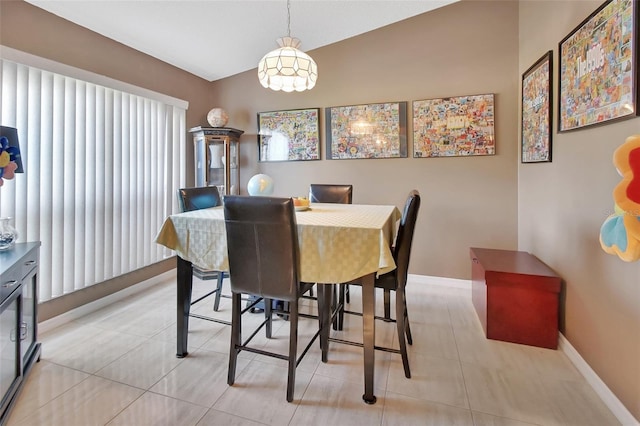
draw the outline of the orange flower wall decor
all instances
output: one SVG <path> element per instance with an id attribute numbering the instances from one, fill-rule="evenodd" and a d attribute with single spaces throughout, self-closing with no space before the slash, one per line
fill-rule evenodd
<path id="1" fill-rule="evenodd" d="M 615 150 L 613 161 L 616 168 L 622 177 L 622 181 L 613 190 L 614 206 L 614 213 L 607 218 L 600 229 L 600 241 L 602 249 L 607 253 L 616 255 L 625 261 L 630 262 L 640 260 L 640 135 L 632 135 L 626 139 L 624 144 Z"/>

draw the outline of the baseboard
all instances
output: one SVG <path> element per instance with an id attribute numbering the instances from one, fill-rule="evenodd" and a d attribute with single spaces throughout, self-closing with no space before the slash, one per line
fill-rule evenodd
<path id="1" fill-rule="evenodd" d="M 126 288 L 122 290 L 76 308 L 42 322 L 38 323 L 38 333 L 44 333 L 71 321 L 75 320 L 109 305 L 124 299 L 140 292 L 148 289 L 162 282 L 166 282 L 175 276 L 177 270 L 173 269 L 144 281 Z"/>
<path id="2" fill-rule="evenodd" d="M 626 426 L 639 426 L 640 424 L 606 385 L 593 370 L 564 336 L 565 335 L 559 334 L 559 349 L 564 353 L 583 376 L 587 382 L 619 421 Z"/>
<path id="3" fill-rule="evenodd" d="M 445 277 L 429 276 L 412 274 L 408 274 L 408 280 L 414 283 L 423 284 L 427 284 L 447 287 L 451 288 L 455 288 L 466 289 L 471 290 L 471 281 L 469 280 L 450 278 Z"/>

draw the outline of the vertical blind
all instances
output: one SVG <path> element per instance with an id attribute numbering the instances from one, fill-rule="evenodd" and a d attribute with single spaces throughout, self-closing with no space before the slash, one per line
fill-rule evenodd
<path id="1" fill-rule="evenodd" d="M 4 59 L 0 59 L 0 124 L 18 128 L 24 171 L 0 188 L 0 217 L 13 217 L 21 241 L 41 241 L 40 261 L 39 300 L 45 301 L 132 271 L 164 259 L 168 253 L 153 241 L 165 217 L 176 210 L 176 189 L 185 184 L 186 109 L 182 107 Z"/>

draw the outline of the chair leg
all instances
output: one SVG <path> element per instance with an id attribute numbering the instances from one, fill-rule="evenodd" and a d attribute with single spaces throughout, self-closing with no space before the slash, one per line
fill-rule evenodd
<path id="1" fill-rule="evenodd" d="M 406 302 L 406 294 L 404 294 L 405 299 L 404 304 L 404 312 L 405 330 L 407 339 L 407 343 L 410 345 L 414 344 L 413 343 L 410 327 L 409 323 L 408 312 Z"/>
<path id="2" fill-rule="evenodd" d="M 338 293 L 340 290 L 340 284 L 331 284 L 331 309 L 329 309 L 330 315 L 335 311 L 337 306 L 338 306 L 338 302 L 339 298 Z M 339 330 L 338 325 L 340 318 L 337 314 L 331 325 L 334 330 Z M 318 289 L 318 295 L 320 292 Z"/>
<path id="3" fill-rule="evenodd" d="M 340 308 L 337 315 L 337 330 L 343 330 L 344 318 L 345 292 L 346 294 L 347 284 L 339 284 L 339 302 Z"/>
<path id="4" fill-rule="evenodd" d="M 289 320 L 290 324 L 289 349 L 288 364 L 287 396 L 288 403 L 293 401 L 295 386 L 295 376 L 297 356 L 298 319 L 298 302 L 296 300 L 290 302 L 289 306 L 290 308 Z"/>
<path id="5" fill-rule="evenodd" d="M 217 289 L 215 295 L 214 303 L 214 307 L 213 310 L 217 312 L 219 310 L 219 306 L 221 297 L 223 284 L 224 275 L 225 274 L 221 271 L 218 272 L 217 285 Z"/>
<path id="6" fill-rule="evenodd" d="M 290 302 L 286 302 L 286 300 L 283 304 L 282 310 L 286 312 L 290 312 Z M 289 320 L 289 316 L 290 315 L 282 313 L 281 315 L 284 320 L 287 321 Z"/>
<path id="7" fill-rule="evenodd" d="M 313 285 L 309 290 L 309 296 L 312 297 L 314 296 L 314 292 Z"/>
<path id="8" fill-rule="evenodd" d="M 406 378 L 411 378 L 411 376 L 408 358 L 407 349 L 405 340 L 406 322 L 405 324 L 406 316 L 406 310 L 404 292 L 396 291 L 396 317 L 397 331 L 401 355 Z"/>
<path id="9" fill-rule="evenodd" d="M 266 317 L 267 321 L 265 329 L 266 331 L 266 337 L 271 339 L 272 335 L 272 299 L 263 298 L 265 319 Z"/>
<path id="10" fill-rule="evenodd" d="M 346 284 L 333 284 L 332 287 L 332 301 L 331 308 L 330 312 L 333 313 L 338 305 L 341 306 L 332 324 L 333 330 L 343 330 L 344 316 L 344 312 L 345 290 Z"/>
<path id="11" fill-rule="evenodd" d="M 345 295 L 346 303 L 350 303 L 350 297 L 349 286 L 347 283 L 345 286 Z"/>
<path id="12" fill-rule="evenodd" d="M 237 293 L 232 293 L 232 317 L 230 347 L 229 356 L 228 385 L 233 385 L 235 380 L 237 358 L 239 350 L 236 348 L 242 344 L 241 335 L 241 331 L 242 327 L 241 322 L 241 294 Z"/>
<path id="13" fill-rule="evenodd" d="M 390 290 L 386 289 L 385 288 L 383 292 L 384 296 L 384 320 L 388 322 L 391 321 L 390 310 Z M 396 293 L 396 297 L 398 296 Z"/>

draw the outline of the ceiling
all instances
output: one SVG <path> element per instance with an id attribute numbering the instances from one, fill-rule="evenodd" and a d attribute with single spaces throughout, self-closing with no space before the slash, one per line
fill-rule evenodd
<path id="1" fill-rule="evenodd" d="M 287 2 L 282 0 L 41 0 L 25 0 L 29 3 L 207 80 L 212 81 L 256 68 L 259 61 L 267 52 L 277 48 L 276 39 L 287 34 Z M 290 0 L 291 36 L 301 39 L 301 50 L 308 51 L 453 3 L 458 0 Z"/>

